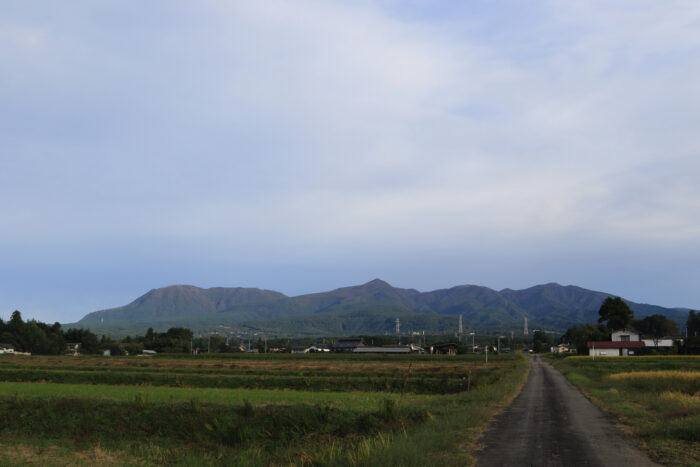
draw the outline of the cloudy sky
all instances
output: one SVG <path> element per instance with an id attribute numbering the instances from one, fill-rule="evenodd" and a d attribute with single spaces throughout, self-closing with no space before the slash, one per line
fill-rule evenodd
<path id="1" fill-rule="evenodd" d="M 174 284 L 262 287 L 294 295 L 356 284 L 380 277 L 396 286 L 428 290 L 470 283 L 500 289 L 555 282 L 605 291 L 639 302 L 700 308 L 700 2 L 688 1 L 341 1 L 90 1 L 32 2 L 7 0 L 0 16 L 0 315 L 6 320 L 15 308 L 39 320 L 69 322 L 98 309 L 122 305 L 153 288 Z"/>

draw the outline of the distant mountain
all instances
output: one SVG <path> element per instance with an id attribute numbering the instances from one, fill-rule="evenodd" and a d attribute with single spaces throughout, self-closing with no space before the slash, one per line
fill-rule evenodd
<path id="1" fill-rule="evenodd" d="M 597 322 L 599 305 L 611 294 L 552 283 L 521 290 L 506 289 L 498 291 L 482 286 L 466 285 L 422 293 L 416 290 L 396 288 L 378 278 L 362 285 L 341 288 L 331 291 L 290 297 L 278 292 L 253 288 L 214 288 L 206 289 L 185 285 L 178 285 L 152 290 L 125 306 L 90 313 L 78 322 L 66 326 L 90 328 L 99 333 L 112 334 L 143 332 L 149 327 L 164 329 L 175 326 L 188 327 L 201 331 L 222 330 L 233 332 L 261 331 L 273 335 L 326 335 L 381 334 L 394 331 L 397 316 L 404 331 L 442 332 L 456 329 L 459 315 L 463 316 L 464 329 L 520 329 L 526 316 L 531 328 L 562 330 L 576 324 Z M 637 318 L 655 314 L 662 314 L 682 324 L 687 317 L 687 310 L 666 308 L 627 301 Z"/>

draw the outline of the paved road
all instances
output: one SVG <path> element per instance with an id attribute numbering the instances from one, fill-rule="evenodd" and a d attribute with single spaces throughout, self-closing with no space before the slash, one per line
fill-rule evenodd
<path id="1" fill-rule="evenodd" d="M 560 372 L 536 356 L 531 359 L 531 373 L 522 391 L 508 408 L 491 424 L 482 441 L 485 447 L 479 454 L 477 465 L 481 467 L 502 466 L 657 466 L 647 456 L 637 449 L 616 425 L 614 420 L 588 401 Z"/>

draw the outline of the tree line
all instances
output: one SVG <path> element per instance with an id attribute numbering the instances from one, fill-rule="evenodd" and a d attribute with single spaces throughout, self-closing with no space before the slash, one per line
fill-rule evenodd
<path id="1" fill-rule="evenodd" d="M 20 312 L 15 310 L 8 321 L 0 320 L 0 343 L 11 346 L 17 351 L 41 355 L 58 355 L 66 353 L 69 343 L 78 344 L 78 352 L 82 354 L 97 354 L 109 350 L 111 355 L 138 354 L 146 349 L 158 352 L 175 353 L 189 352 L 194 349 L 215 352 L 237 351 L 239 343 L 235 341 L 226 341 L 220 336 L 214 335 L 209 338 L 194 338 L 191 330 L 184 328 L 171 328 L 165 332 L 159 333 L 150 328 L 141 336 L 128 336 L 120 340 L 103 336 L 99 337 L 88 329 L 74 328 L 64 330 L 59 323 L 49 324 L 34 320 L 24 321 Z"/>
<path id="2" fill-rule="evenodd" d="M 64 353 L 67 347 L 67 343 L 79 343 L 82 353 L 97 353 L 100 349 L 100 341 L 96 335 L 85 329 L 69 329 L 64 331 L 58 321 L 52 325 L 35 320 L 24 321 L 19 311 L 15 310 L 7 322 L 0 319 L 0 343 L 12 345 L 17 351 L 29 352 L 33 354 L 56 355 Z"/>

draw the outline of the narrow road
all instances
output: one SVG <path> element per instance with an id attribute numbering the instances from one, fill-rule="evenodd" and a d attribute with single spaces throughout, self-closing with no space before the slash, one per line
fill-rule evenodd
<path id="1" fill-rule="evenodd" d="M 508 408 L 491 424 L 482 441 L 485 447 L 478 455 L 477 467 L 508 466 L 658 466 L 640 451 L 616 425 L 614 419 L 595 406 L 556 369 L 535 355 L 531 360 L 531 373 L 522 391 Z"/>

